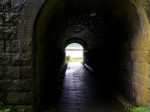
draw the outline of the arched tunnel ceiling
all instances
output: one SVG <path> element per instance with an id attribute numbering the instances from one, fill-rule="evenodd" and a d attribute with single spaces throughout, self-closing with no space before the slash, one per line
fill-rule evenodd
<path id="1" fill-rule="evenodd" d="M 39 11 L 39 16 L 37 20 L 37 30 L 39 38 L 45 38 L 46 43 L 51 43 L 51 47 L 52 46 L 63 49 L 67 41 L 72 38 L 78 38 L 82 39 L 87 43 L 87 47 L 90 49 L 98 47 L 101 47 L 101 43 L 102 43 L 107 40 L 111 41 L 121 40 L 130 38 L 131 32 L 133 33 L 132 24 L 135 24 L 132 22 L 136 22 L 138 27 L 138 24 L 140 24 L 139 18 L 135 8 L 129 1 L 125 0 L 104 0 L 106 1 L 100 0 L 63 0 L 61 1 L 52 3 L 52 1 L 47 1 L 40 12 Z"/>
<path id="2" fill-rule="evenodd" d="M 37 74 L 39 75 L 48 72 L 51 67 L 52 71 L 56 72 L 55 70 L 60 63 L 64 61 L 64 50 L 66 45 L 72 42 L 77 42 L 84 46 L 86 50 L 84 60 L 87 62 L 84 62 L 88 64 L 96 70 L 99 71 L 99 68 L 105 72 L 108 71 L 108 63 L 109 65 L 109 70 L 111 73 L 106 73 L 112 78 L 116 78 L 120 80 L 123 87 L 119 87 L 123 91 L 126 93 L 127 90 L 127 95 L 131 95 L 130 90 L 135 89 L 135 93 L 133 94 L 132 98 L 139 102 L 145 103 L 146 104 L 144 100 L 135 98 L 134 94 L 138 94 L 138 97 L 145 95 L 144 92 L 140 94 L 138 92 L 142 90 L 133 88 L 130 82 L 130 81 L 138 86 L 134 86 L 138 88 L 146 81 L 140 82 L 135 79 L 128 80 L 131 75 L 135 76 L 137 73 L 142 75 L 140 76 L 145 76 L 145 65 L 147 65 L 147 59 L 149 48 L 149 26 L 148 19 L 143 6 L 131 1 L 139 1 L 137 0 L 80 0 L 62 0 L 58 1 L 54 0 L 48 0 L 43 6 L 38 15 L 35 23 L 34 36 L 33 43 L 36 50 L 34 50 L 36 56 L 37 66 Z M 116 76 L 112 75 L 112 71 Z M 129 84 L 126 85 L 126 80 Z M 108 80 L 111 86 L 113 82 L 111 84 Z M 147 88 L 146 86 L 143 87 Z"/>
<path id="3" fill-rule="evenodd" d="M 68 40 L 67 40 L 65 44 L 64 49 L 70 44 L 73 43 L 77 43 L 81 45 L 82 45 L 82 46 L 85 52 L 88 48 L 87 45 L 85 41 L 82 40 L 84 39 L 76 38 L 72 38 Z"/>

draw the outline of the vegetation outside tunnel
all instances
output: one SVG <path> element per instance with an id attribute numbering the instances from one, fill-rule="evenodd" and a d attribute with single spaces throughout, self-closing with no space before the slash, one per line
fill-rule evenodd
<path id="1" fill-rule="evenodd" d="M 79 62 L 83 63 L 83 48 L 80 44 L 76 43 L 72 43 L 70 44 L 65 48 L 66 56 L 66 61 L 67 63 L 72 62 Z"/>

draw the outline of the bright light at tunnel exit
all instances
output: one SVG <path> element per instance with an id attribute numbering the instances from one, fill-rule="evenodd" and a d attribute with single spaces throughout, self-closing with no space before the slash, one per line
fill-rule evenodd
<path id="1" fill-rule="evenodd" d="M 72 43 L 70 44 L 65 48 L 66 56 L 66 62 L 83 62 L 83 48 L 80 44 L 76 43 Z"/>

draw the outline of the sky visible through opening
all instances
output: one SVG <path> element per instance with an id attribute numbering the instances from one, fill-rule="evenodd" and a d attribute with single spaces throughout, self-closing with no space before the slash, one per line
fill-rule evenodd
<path id="1" fill-rule="evenodd" d="M 69 62 L 77 62 L 75 61 L 79 62 L 82 62 L 83 60 L 83 48 L 80 44 L 76 43 L 72 43 L 70 44 L 65 48 L 66 56 L 66 60 Z"/>

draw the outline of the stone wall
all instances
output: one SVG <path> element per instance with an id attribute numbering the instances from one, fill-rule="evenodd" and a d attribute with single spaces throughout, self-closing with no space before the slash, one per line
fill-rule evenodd
<path id="1" fill-rule="evenodd" d="M 133 71 L 132 84 L 136 94 L 136 102 L 139 104 L 143 104 L 147 105 L 149 101 L 148 86 L 148 75 L 149 55 L 150 45 L 149 47 L 150 39 L 150 28 L 148 20 L 144 10 L 141 8 L 137 8 L 138 13 L 140 17 L 139 18 L 141 23 L 140 26 L 141 28 L 135 36 L 134 34 L 134 38 L 131 42 L 132 50 L 131 57 L 133 61 Z M 132 26 L 135 27 L 137 26 Z"/>
<path id="2" fill-rule="evenodd" d="M 131 20 L 131 27 L 128 29 L 132 32 L 129 35 L 130 38 L 129 39 L 124 41 L 121 43 L 120 51 L 120 57 L 122 57 L 120 61 L 120 74 L 122 74 L 120 77 L 121 81 L 123 81 L 123 83 L 120 82 L 120 84 L 123 88 L 122 89 L 127 97 L 132 101 L 140 105 L 149 105 L 149 85 L 148 79 L 149 54 L 149 45 L 150 39 L 149 32 L 150 34 L 149 25 L 148 16 L 147 16 L 143 7 L 140 7 L 142 6 L 136 3 L 138 2 L 133 2 L 133 7 L 131 7 L 131 10 L 128 18 Z M 138 11 L 136 12 L 132 11 L 134 10 Z"/>
<path id="3" fill-rule="evenodd" d="M 26 0 L 4 0 L 0 1 L 0 101 L 4 103 L 4 105 L 9 105 L 13 107 L 14 108 L 27 108 L 27 110 L 31 110 L 32 106 L 32 101 L 33 97 L 32 90 L 33 92 L 32 85 L 32 79 L 31 56 L 31 52 L 30 54 L 26 52 L 29 48 L 31 49 L 32 44 L 30 40 L 26 40 L 18 38 L 17 33 L 18 23 L 20 22 L 19 19 L 20 16 L 25 3 L 26 3 Z"/>

